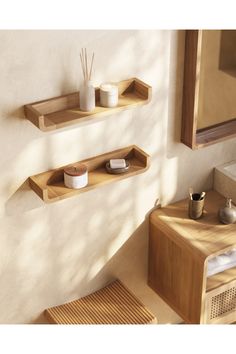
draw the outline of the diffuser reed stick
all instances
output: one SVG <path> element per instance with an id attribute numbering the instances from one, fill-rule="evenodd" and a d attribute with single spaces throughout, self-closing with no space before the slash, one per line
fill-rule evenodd
<path id="1" fill-rule="evenodd" d="M 86 79 L 88 82 L 88 66 L 87 51 L 85 47 L 85 56 L 86 70 Z"/>
<path id="2" fill-rule="evenodd" d="M 94 53 L 93 53 L 91 62 L 89 67 L 88 59 L 87 50 L 86 48 L 82 48 L 81 52 L 80 53 L 80 58 L 81 64 L 84 80 L 86 82 L 91 80 L 91 76 L 93 67 L 94 59 Z"/>
<path id="3" fill-rule="evenodd" d="M 91 77 L 93 68 L 94 60 L 94 54 L 93 52 L 92 58 L 89 65 L 89 59 L 86 48 L 82 48 L 80 53 L 80 57 L 81 65 L 83 76 L 83 82 L 81 86 L 79 94 L 80 110 L 84 111 L 89 112 L 95 109 L 96 104 L 95 89 L 91 81 Z"/>
<path id="4" fill-rule="evenodd" d="M 93 66 L 94 56 L 94 52 L 93 54 L 91 64 L 89 76 L 89 80 L 91 80 L 91 75 Z"/>
<path id="5" fill-rule="evenodd" d="M 80 53 L 81 66 L 82 68 L 83 74 L 84 80 L 85 78 L 85 73 L 83 59 L 82 54 Z"/>

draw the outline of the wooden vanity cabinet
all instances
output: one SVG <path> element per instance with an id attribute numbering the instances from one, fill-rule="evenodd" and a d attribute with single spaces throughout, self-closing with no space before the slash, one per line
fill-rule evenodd
<path id="1" fill-rule="evenodd" d="M 186 323 L 231 323 L 236 321 L 236 267 L 214 275 L 207 278 L 207 266 L 208 260 L 236 247 L 236 224 L 224 225 L 218 221 L 217 213 L 220 206 L 224 205 L 225 199 L 214 190 L 207 193 L 203 217 L 197 220 L 188 219 L 188 200 L 184 200 L 168 206 L 154 210 L 150 215 L 148 284 L 167 304 L 183 318 Z"/>

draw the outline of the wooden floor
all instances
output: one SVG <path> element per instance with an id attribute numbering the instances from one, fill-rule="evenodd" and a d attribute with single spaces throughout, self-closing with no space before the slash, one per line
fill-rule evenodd
<path id="1" fill-rule="evenodd" d="M 69 303 L 54 307 L 45 310 L 45 315 L 50 323 L 57 324 L 146 324 L 157 323 L 157 318 L 125 287 L 120 280 L 116 280 L 104 288 L 99 290 L 94 293 L 82 298 Z"/>

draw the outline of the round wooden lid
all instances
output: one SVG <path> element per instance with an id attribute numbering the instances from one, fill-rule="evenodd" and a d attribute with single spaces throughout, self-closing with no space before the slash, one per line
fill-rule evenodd
<path id="1" fill-rule="evenodd" d="M 86 173 L 87 172 L 87 168 L 86 165 L 82 164 L 78 164 L 78 165 L 75 166 L 75 165 L 68 166 L 64 168 L 64 173 L 68 174 L 66 175 L 75 176 L 80 176 Z"/>

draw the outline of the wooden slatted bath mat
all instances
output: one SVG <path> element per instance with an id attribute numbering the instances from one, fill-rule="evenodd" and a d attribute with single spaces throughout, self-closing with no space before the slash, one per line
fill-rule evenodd
<path id="1" fill-rule="evenodd" d="M 120 280 L 116 280 L 107 286 L 87 296 L 77 300 L 58 306 L 46 309 L 45 314 L 49 322 L 55 324 L 148 324 L 157 323 L 156 317 L 140 302 Z"/>

